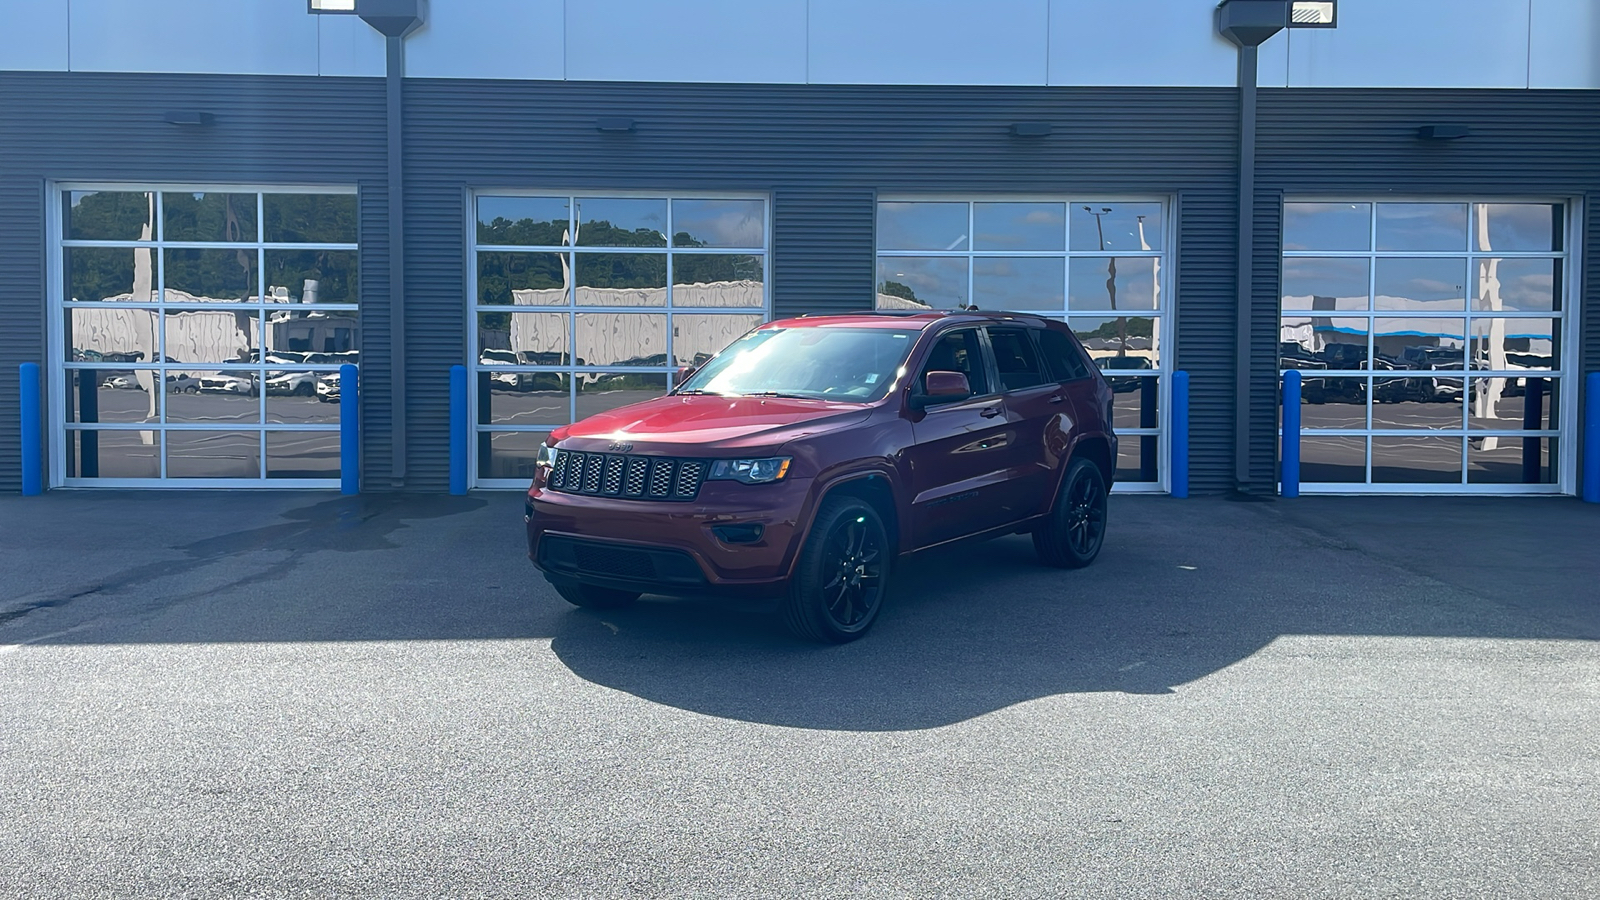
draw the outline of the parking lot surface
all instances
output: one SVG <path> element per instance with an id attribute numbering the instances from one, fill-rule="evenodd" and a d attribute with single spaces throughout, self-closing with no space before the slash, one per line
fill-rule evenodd
<path id="1" fill-rule="evenodd" d="M 516 494 L 433 497 L 231 492 L 68 493 L 0 501 L 0 896 L 1011 897 L 1600 897 L 1600 510 L 1568 499 L 1314 498 L 1258 503 L 1117 496 L 1102 558 L 1078 573 L 1040 567 L 1017 536 L 904 561 L 890 605 L 868 638 L 840 648 L 796 644 L 764 611 L 708 601 L 649 599 L 633 609 L 599 614 L 567 607 L 526 562 Z"/>

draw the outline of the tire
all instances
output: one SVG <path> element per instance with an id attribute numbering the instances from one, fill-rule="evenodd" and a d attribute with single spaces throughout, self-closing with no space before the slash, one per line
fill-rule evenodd
<path id="1" fill-rule="evenodd" d="M 886 529 L 875 508 L 854 496 L 827 497 L 816 515 L 780 609 L 785 626 L 799 638 L 826 643 L 845 643 L 863 636 L 874 623 L 887 595 L 893 554 Z"/>
<path id="2" fill-rule="evenodd" d="M 631 605 L 640 597 L 640 593 L 571 582 L 551 582 L 563 599 L 576 606 L 588 609 L 617 609 Z"/>
<path id="3" fill-rule="evenodd" d="M 314 390 L 310 384 L 304 383 L 296 386 L 294 393 L 297 396 L 311 396 L 314 392 Z"/>
<path id="4" fill-rule="evenodd" d="M 1093 563 L 1103 543 L 1107 519 L 1107 493 L 1103 476 L 1098 466 L 1088 459 L 1076 458 L 1070 464 L 1046 523 L 1034 531 L 1033 538 L 1035 549 L 1043 563 L 1060 568 L 1081 568 Z"/>

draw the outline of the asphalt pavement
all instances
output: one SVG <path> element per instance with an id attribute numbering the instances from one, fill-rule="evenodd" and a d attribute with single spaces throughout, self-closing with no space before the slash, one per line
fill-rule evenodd
<path id="1" fill-rule="evenodd" d="M 1116 496 L 1102 559 L 1079 573 L 1041 568 L 1017 536 L 904 561 L 890 605 L 868 638 L 840 648 L 794 643 L 765 610 L 702 600 L 648 599 L 632 610 L 597 613 L 567 607 L 525 561 L 516 494 L 434 497 L 230 491 L 170 493 L 61 492 L 0 502 L 0 897 L 1598 897 L 1600 882 L 1600 508 L 1553 498 L 1316 498 L 1261 503 Z"/>

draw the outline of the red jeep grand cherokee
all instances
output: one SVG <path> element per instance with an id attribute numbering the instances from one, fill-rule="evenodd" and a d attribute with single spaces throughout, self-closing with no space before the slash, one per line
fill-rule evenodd
<path id="1" fill-rule="evenodd" d="M 643 593 L 729 592 L 781 598 L 782 617 L 795 634 L 812 639 L 844 643 L 865 633 L 882 607 L 896 556 L 966 538 L 1030 532 L 1040 557 L 1051 566 L 1080 567 L 1091 563 L 1101 547 L 1117 449 L 1109 412 L 1114 393 L 1065 324 L 1015 313 L 934 313 L 813 316 L 772 322 L 742 336 L 663 397 L 613 410 L 555 430 L 541 453 L 525 511 L 530 557 L 564 598 L 580 607 L 607 608 L 630 604 Z"/>

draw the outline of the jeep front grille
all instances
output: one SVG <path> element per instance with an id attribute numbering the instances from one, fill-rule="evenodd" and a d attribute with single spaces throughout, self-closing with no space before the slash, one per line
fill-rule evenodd
<path id="1" fill-rule="evenodd" d="M 559 450 L 547 484 L 550 490 L 568 493 L 646 500 L 690 501 L 695 499 L 708 469 L 704 460 Z"/>

